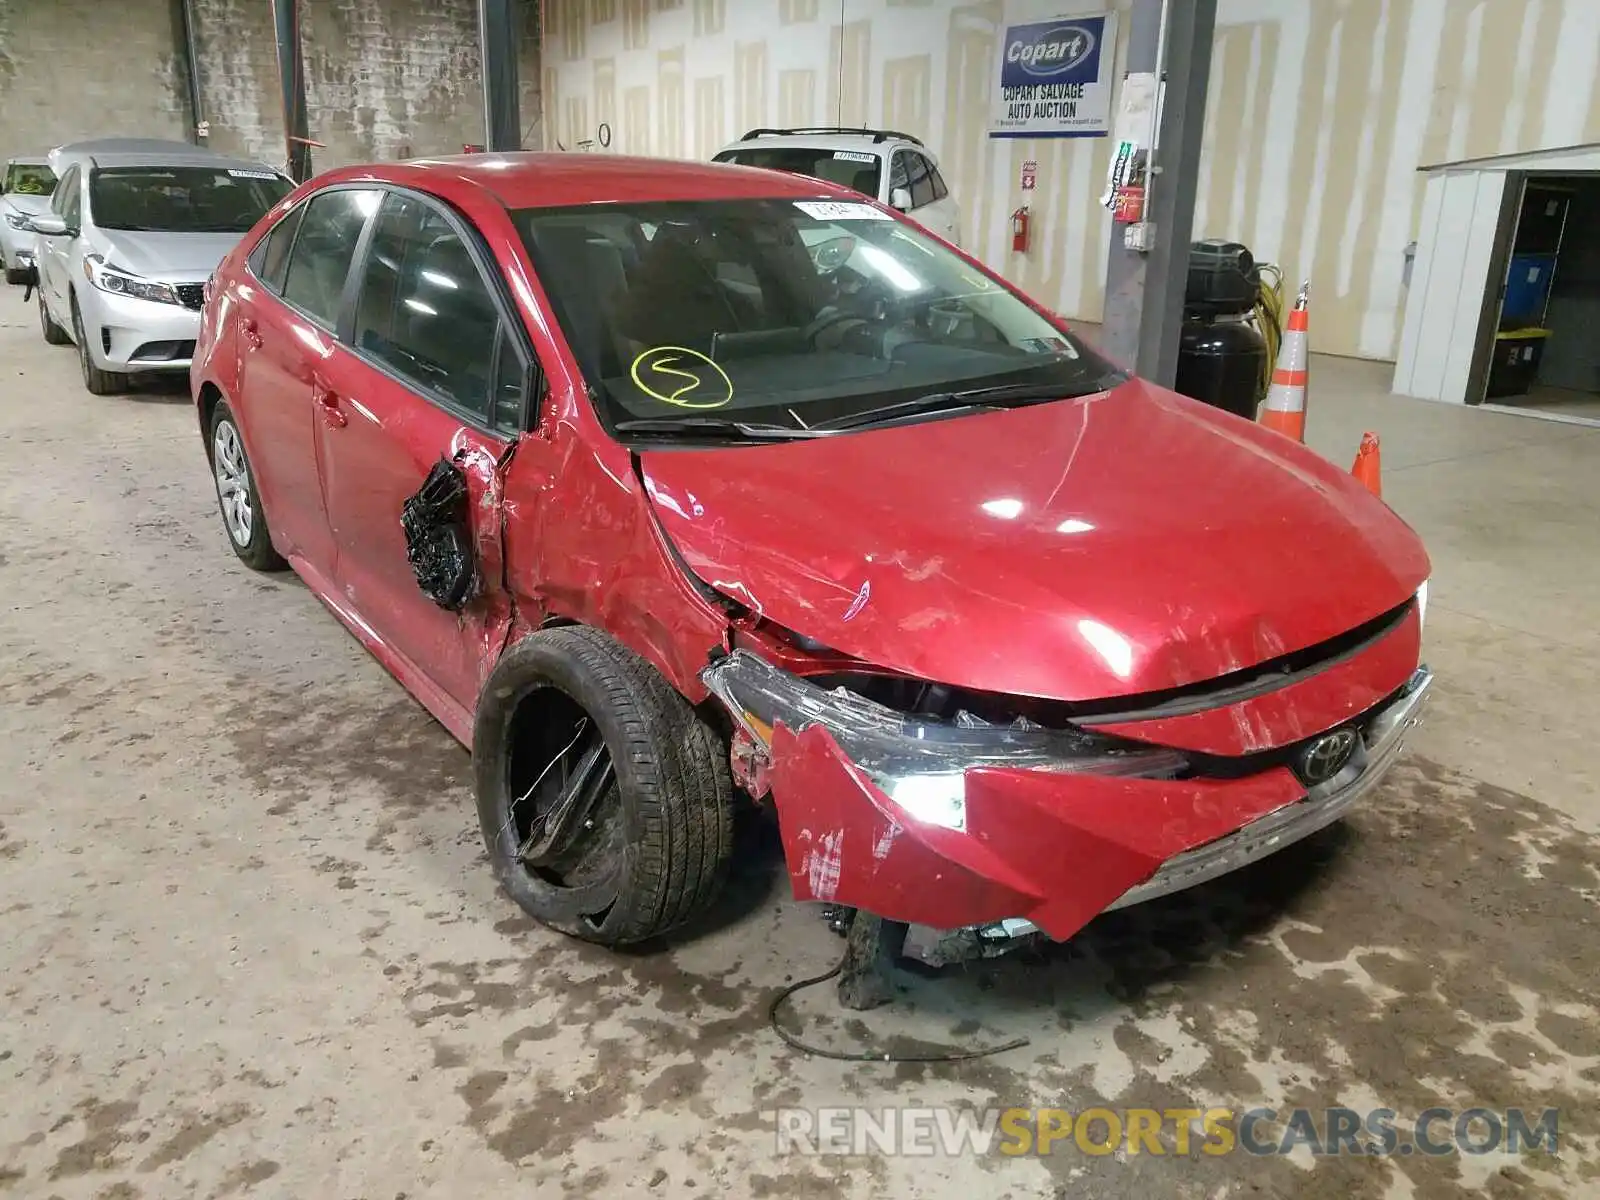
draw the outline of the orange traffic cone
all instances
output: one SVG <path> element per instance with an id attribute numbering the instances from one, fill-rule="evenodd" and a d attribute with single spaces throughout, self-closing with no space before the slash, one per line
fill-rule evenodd
<path id="1" fill-rule="evenodd" d="M 1381 498 L 1381 458 L 1379 436 L 1374 432 L 1369 431 L 1364 433 L 1350 473 L 1376 497 Z"/>
<path id="2" fill-rule="evenodd" d="M 1309 281 L 1300 288 L 1294 308 L 1290 313 L 1272 380 L 1259 420 L 1264 426 L 1300 442 L 1304 443 L 1308 372 L 1308 303 Z"/>

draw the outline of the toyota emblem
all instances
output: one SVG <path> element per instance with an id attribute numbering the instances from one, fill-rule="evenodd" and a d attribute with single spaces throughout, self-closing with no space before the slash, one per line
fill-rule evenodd
<path id="1" fill-rule="evenodd" d="M 1300 775 L 1307 784 L 1313 786 L 1323 783 L 1334 777 L 1349 763 L 1356 746 L 1356 732 L 1350 729 L 1340 729 L 1316 738 L 1307 745 L 1300 755 Z"/>

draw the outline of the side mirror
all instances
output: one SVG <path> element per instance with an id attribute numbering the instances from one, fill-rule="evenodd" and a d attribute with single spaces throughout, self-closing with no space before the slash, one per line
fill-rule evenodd
<path id="1" fill-rule="evenodd" d="M 29 226 L 33 232 L 46 237 L 55 237 L 66 236 L 77 232 L 70 229 L 62 216 L 51 214 L 40 214 L 29 219 Z"/>
<path id="2" fill-rule="evenodd" d="M 908 188 L 902 187 L 897 187 L 892 189 L 890 197 L 890 206 L 902 212 L 908 212 L 912 206 L 911 194 Z"/>

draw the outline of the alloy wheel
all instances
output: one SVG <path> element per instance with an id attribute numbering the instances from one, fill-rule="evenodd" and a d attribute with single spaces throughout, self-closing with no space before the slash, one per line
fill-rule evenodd
<path id="1" fill-rule="evenodd" d="M 218 496 L 228 533 L 237 546 L 244 547 L 250 544 L 254 520 L 248 468 L 238 431 L 231 422 L 225 420 L 218 423 L 213 438 L 213 460 Z"/>

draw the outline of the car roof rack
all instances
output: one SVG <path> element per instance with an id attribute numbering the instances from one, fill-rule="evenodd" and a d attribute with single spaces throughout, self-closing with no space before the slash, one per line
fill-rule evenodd
<path id="1" fill-rule="evenodd" d="M 739 140 L 748 141 L 765 136 L 778 136 L 820 134 L 842 134 L 870 136 L 876 144 L 891 140 L 900 140 L 923 146 L 921 139 L 901 131 L 868 129 L 863 127 L 834 127 L 819 126 L 784 129 L 780 128 L 757 128 L 749 131 Z"/>

